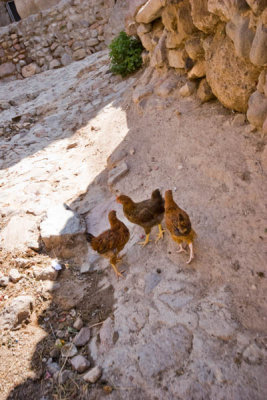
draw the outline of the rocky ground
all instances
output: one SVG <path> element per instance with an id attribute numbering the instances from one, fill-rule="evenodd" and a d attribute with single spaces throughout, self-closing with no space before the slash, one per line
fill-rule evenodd
<path id="1" fill-rule="evenodd" d="M 112 76 L 109 71 L 107 52 L 103 51 L 62 69 L 47 72 L 20 82 L 5 83 L 0 89 L 1 125 L 0 149 L 1 273 L 0 305 L 1 347 L 0 355 L 1 399 L 100 399 L 104 398 L 138 400 L 155 399 L 208 399 L 265 400 L 267 363 L 266 242 L 267 226 L 265 205 L 267 172 L 265 139 L 247 125 L 242 115 L 230 113 L 215 101 L 202 105 L 194 96 L 182 97 L 184 80 L 166 76 L 160 78 L 149 71 L 124 80 Z M 143 234 L 142 229 L 127 222 L 114 198 L 117 192 L 126 193 L 136 200 L 147 198 L 156 187 L 173 190 L 175 199 L 188 212 L 197 235 L 195 247 L 196 258 L 190 265 L 186 264 L 187 255 L 175 253 L 177 248 L 166 232 L 164 239 L 156 244 L 152 242 L 144 249 L 137 244 Z M 107 228 L 107 214 L 110 209 L 117 209 L 119 217 L 130 227 L 131 237 L 125 249 L 121 269 L 126 277 L 118 281 L 106 260 L 99 259 L 88 247 L 84 238 L 85 229 L 96 234 Z"/>

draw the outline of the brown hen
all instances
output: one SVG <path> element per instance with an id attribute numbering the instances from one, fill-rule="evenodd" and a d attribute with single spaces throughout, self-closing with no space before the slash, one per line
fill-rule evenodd
<path id="1" fill-rule="evenodd" d="M 159 190 L 157 189 L 153 191 L 150 199 L 135 203 L 130 197 L 123 195 L 117 196 L 117 201 L 123 205 L 123 210 L 124 214 L 129 221 L 135 224 L 140 225 L 144 229 L 146 234 L 146 238 L 144 242 L 138 243 L 144 246 L 148 244 L 149 240 L 150 233 L 153 226 L 158 225 L 159 230 L 159 234 L 157 236 L 156 242 L 163 237 L 164 230 L 162 228 L 161 223 L 164 216 L 164 201 Z"/>
<path id="2" fill-rule="evenodd" d="M 124 277 L 118 270 L 116 265 L 120 258 L 118 258 L 119 253 L 124 247 L 128 241 L 130 236 L 129 230 L 123 222 L 118 219 L 116 215 L 116 211 L 110 211 L 108 216 L 110 224 L 111 229 L 109 229 L 97 236 L 92 235 L 92 234 L 87 232 L 86 235 L 87 241 L 90 243 L 91 247 L 101 255 L 109 259 L 111 265 L 115 272 L 118 278 L 119 276 Z"/>
<path id="3" fill-rule="evenodd" d="M 180 247 L 179 248 L 178 253 L 187 251 L 183 247 L 183 243 L 186 243 L 188 245 L 190 252 L 189 260 L 187 261 L 188 265 L 194 257 L 193 248 L 193 241 L 196 235 L 195 231 L 192 228 L 190 219 L 187 213 L 183 210 L 174 202 L 172 192 L 170 189 L 165 192 L 165 220 L 166 226 L 170 233 L 171 233 L 172 239 L 178 243 Z"/>

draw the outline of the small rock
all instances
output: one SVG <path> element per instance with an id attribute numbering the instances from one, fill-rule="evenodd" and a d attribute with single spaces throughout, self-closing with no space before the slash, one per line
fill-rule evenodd
<path id="1" fill-rule="evenodd" d="M 11 269 L 9 273 L 9 277 L 11 281 L 11 282 L 15 283 L 19 281 L 22 277 L 22 276 L 18 270 L 14 268 L 15 269 Z"/>
<path id="2" fill-rule="evenodd" d="M 241 126 L 245 124 L 246 119 L 245 114 L 244 114 L 238 113 L 240 114 L 236 114 L 232 121 L 232 125 L 235 126 Z"/>
<path id="3" fill-rule="evenodd" d="M 32 63 L 28 65 L 27 65 L 22 68 L 22 76 L 25 78 L 32 76 L 36 73 L 37 69 L 37 65 L 38 64 Z"/>
<path id="4" fill-rule="evenodd" d="M 168 53 L 168 60 L 170 67 L 181 69 L 185 68 L 187 55 L 184 49 L 176 49 L 174 50 L 169 50 Z"/>
<path id="5" fill-rule="evenodd" d="M 182 97 L 187 97 L 193 94 L 196 88 L 196 83 L 194 82 L 189 82 L 191 81 L 187 82 L 186 83 L 186 84 L 180 88 L 179 93 Z"/>
<path id="6" fill-rule="evenodd" d="M 61 66 L 60 62 L 56 59 L 52 60 L 49 64 L 49 69 L 53 69 L 58 68 Z"/>
<path id="7" fill-rule="evenodd" d="M 257 28 L 256 33 L 253 40 L 250 53 L 250 61 L 254 64 L 258 66 L 264 66 L 267 62 L 267 32 L 266 25 L 263 24 L 261 20 L 260 22 L 259 20 Z"/>
<path id="8" fill-rule="evenodd" d="M 76 310 L 75 309 L 71 309 L 69 315 L 70 313 L 70 316 L 74 318 L 76 315 Z"/>
<path id="9" fill-rule="evenodd" d="M 90 271 L 90 265 L 87 261 L 87 263 L 83 263 L 80 268 L 80 273 L 82 274 L 86 273 Z"/>
<path id="10" fill-rule="evenodd" d="M 36 280 L 49 280 L 54 281 L 57 279 L 58 273 L 52 266 L 49 266 L 45 268 L 34 266 L 33 269 L 33 273 Z"/>
<path id="11" fill-rule="evenodd" d="M 127 156 L 127 154 L 126 150 L 122 149 L 117 149 L 108 157 L 107 162 L 108 168 L 112 168 L 116 166 L 116 164 Z"/>
<path id="12" fill-rule="evenodd" d="M 54 362 L 51 362 L 47 363 L 47 369 L 50 374 L 53 375 L 57 372 L 60 371 L 60 367 L 58 363 Z"/>
<path id="13" fill-rule="evenodd" d="M 79 330 L 81 329 L 83 325 L 83 321 L 82 321 L 81 317 L 78 317 L 75 321 L 73 325 L 74 328 L 78 330 Z"/>
<path id="14" fill-rule="evenodd" d="M 125 161 L 123 161 L 112 169 L 113 170 L 109 171 L 108 181 L 108 185 L 110 186 L 114 184 L 122 177 L 127 173 L 129 169 Z"/>
<path id="15" fill-rule="evenodd" d="M 71 63 L 72 61 L 72 57 L 68 54 L 63 54 L 61 58 L 61 62 L 63 66 L 65 66 Z"/>
<path id="16" fill-rule="evenodd" d="M 213 94 L 211 89 L 206 79 L 202 79 L 199 85 L 197 92 L 197 96 L 201 101 L 203 103 L 211 100 L 215 98 L 214 94 Z"/>
<path id="17" fill-rule="evenodd" d="M 256 344 L 253 343 L 247 347 L 243 353 L 243 355 L 244 361 L 248 363 L 249 364 L 254 365 L 261 364 L 263 359 L 263 355 L 261 351 Z"/>
<path id="18" fill-rule="evenodd" d="M 78 144 L 79 143 L 75 142 L 70 144 L 65 148 L 68 150 L 74 148 L 78 146 Z"/>
<path id="19" fill-rule="evenodd" d="M 97 366 L 93 368 L 84 375 L 83 378 L 86 382 L 93 383 L 95 383 L 100 377 L 102 373 L 101 367 Z"/>
<path id="20" fill-rule="evenodd" d="M 17 297 L 13 299 L 5 306 L 0 315 L 0 327 L 6 329 L 11 329 L 15 327 L 20 324 L 31 316 L 31 313 L 33 309 L 34 301 L 34 297 L 27 295 L 23 295 Z"/>
<path id="21" fill-rule="evenodd" d="M 88 327 L 83 327 L 78 334 L 74 337 L 73 342 L 76 346 L 83 346 L 89 341 L 90 337 L 90 328 Z"/>
<path id="22" fill-rule="evenodd" d="M 144 98 L 152 94 L 154 90 L 154 89 L 153 85 L 147 85 L 145 86 L 139 86 L 134 90 L 132 98 L 134 103 L 138 103 Z"/>
<path id="23" fill-rule="evenodd" d="M 86 53 L 85 49 L 80 49 L 76 50 L 73 54 L 74 61 L 75 60 L 79 60 L 83 59 L 86 55 Z"/>
<path id="24" fill-rule="evenodd" d="M 75 344 L 71 343 L 66 343 L 61 349 L 61 353 L 62 357 L 66 357 L 70 358 L 75 356 L 78 352 L 77 348 L 76 348 Z"/>
<path id="25" fill-rule="evenodd" d="M 250 97 L 248 103 L 247 118 L 251 124 L 258 128 L 262 127 L 264 122 L 267 117 L 267 99 L 264 95 L 257 91 L 255 91 Z"/>
<path id="26" fill-rule="evenodd" d="M 57 382 L 61 385 L 65 384 L 68 379 L 72 376 L 72 372 L 69 370 L 65 370 L 61 372 L 60 371 L 56 372 L 53 376 L 53 379 L 59 381 Z"/>
<path id="27" fill-rule="evenodd" d="M 72 368 L 76 371 L 80 373 L 84 372 L 84 371 L 90 367 L 90 363 L 85 357 L 81 355 L 76 355 L 78 356 L 73 357 L 70 362 L 71 362 Z"/>
<path id="28" fill-rule="evenodd" d="M 66 258 L 76 257 L 78 247 L 80 252 L 82 247 L 87 248 L 86 241 L 84 235 L 86 229 L 84 221 L 80 217 L 80 216 L 71 210 L 66 208 L 64 205 L 56 205 L 47 210 L 47 216 L 40 225 L 40 231 L 41 237 L 48 251 L 53 250 L 53 254 L 59 257 Z"/>
<path id="29" fill-rule="evenodd" d="M 4 287 L 8 286 L 9 282 L 9 277 L 5 276 L 1 276 L 0 279 L 0 287 Z"/>
<path id="30" fill-rule="evenodd" d="M 14 74 L 14 73 L 16 69 L 14 64 L 10 62 L 9 62 L 0 65 L 0 78 L 3 78 L 10 75 Z"/>
<path id="31" fill-rule="evenodd" d="M 206 64 L 205 60 L 199 60 L 201 61 L 197 61 L 197 62 L 189 72 L 188 74 L 188 78 L 191 79 L 196 79 L 204 77 L 206 74 Z"/>
<path id="32" fill-rule="evenodd" d="M 129 155 L 134 155 L 135 154 L 135 150 L 133 147 L 132 149 L 130 149 L 129 153 L 131 154 Z"/>

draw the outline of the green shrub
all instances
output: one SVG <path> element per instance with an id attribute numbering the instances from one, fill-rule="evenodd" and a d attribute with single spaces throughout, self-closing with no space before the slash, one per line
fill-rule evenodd
<path id="1" fill-rule="evenodd" d="M 141 67 L 142 63 L 142 59 L 141 54 L 143 50 L 143 47 L 139 39 L 132 36 L 128 36 L 123 30 L 116 38 L 115 37 L 109 46 L 110 50 L 109 54 L 111 61 L 111 71 L 115 74 L 119 74 L 124 77 L 127 75 L 132 73 Z"/>

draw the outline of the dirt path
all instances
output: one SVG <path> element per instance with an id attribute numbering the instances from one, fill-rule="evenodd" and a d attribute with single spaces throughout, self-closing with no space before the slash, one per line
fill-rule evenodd
<path id="1" fill-rule="evenodd" d="M 88 230 L 96 234 L 107 227 L 107 212 L 114 207 L 125 221 L 114 195 L 117 190 L 139 200 L 150 195 L 153 188 L 172 189 L 176 200 L 189 214 L 194 228 L 198 235 L 195 248 L 196 258 L 190 266 L 185 265 L 186 256 L 176 253 L 176 247 L 168 235 L 158 244 L 151 243 L 144 250 L 138 246 L 142 230 L 126 221 L 131 231 L 131 239 L 126 248 L 122 268 L 126 271 L 124 280 L 117 281 L 106 261 L 96 261 L 87 275 L 79 273 L 79 261 L 60 276 L 58 289 L 47 296 L 36 310 L 36 320 L 11 335 L 19 339 L 32 328 L 37 337 L 24 347 L 13 340 L 12 349 L 1 351 L 5 359 L 0 370 L 3 379 L 1 400 L 6 398 L 14 382 L 14 372 L 25 352 L 31 361 L 37 352 L 35 346 L 39 340 L 47 344 L 42 356 L 45 361 L 33 364 L 33 372 L 27 368 L 15 382 L 19 386 L 9 399 L 26 392 L 28 396 L 42 388 L 42 395 L 33 399 L 59 395 L 50 379 L 46 378 L 46 362 L 54 339 L 47 320 L 37 327 L 38 315 L 50 315 L 54 332 L 65 329 L 74 322 L 69 310 L 74 308 L 75 315 L 80 314 L 88 325 L 105 320 L 104 324 L 92 329 L 88 352 L 92 362 L 103 367 L 101 386 L 82 386 L 74 395 L 65 388 L 65 398 L 105 398 L 103 387 L 107 382 L 113 389 L 109 399 L 171 399 L 205 399 L 264 400 L 266 391 L 267 309 L 266 231 L 267 227 L 265 201 L 267 195 L 264 141 L 257 133 L 249 133 L 246 125 L 236 127 L 235 116 L 215 102 L 202 105 L 194 98 L 180 98 L 176 89 L 166 100 L 153 94 L 136 105 L 131 102 L 131 87 L 136 85 L 139 76 L 123 81 L 109 75 L 106 53 L 99 53 L 69 67 L 24 81 L 15 88 L 12 82 L 5 87 L 5 100 L 16 102 L 1 113 L 3 128 L 16 129 L 7 122 L 17 115 L 29 115 L 23 123 L 31 125 L 17 129 L 29 129 L 9 139 L 1 138 L 0 148 L 2 152 L 0 209 L 3 227 L 15 213 L 31 213 L 40 219 L 52 203 L 66 203 L 85 218 Z M 108 171 L 106 160 L 111 154 L 113 163 L 127 162 L 129 172 L 108 190 Z M 24 280 L 0 290 L 10 298 L 25 290 Z M 69 319 L 67 326 L 58 327 L 67 297 L 74 298 L 66 312 Z M 98 319 L 94 319 L 93 308 L 100 309 L 102 303 L 103 307 Z M 26 293 L 33 293 L 34 279 L 29 276 L 32 286 L 26 286 Z M 8 271 L 9 263 L 2 259 L 2 270 Z M 35 375 L 37 381 L 31 385 L 28 380 Z M 98 300 L 93 301 L 96 292 L 102 293 Z M 89 250 L 86 263 L 93 261 Z M 8 380 L 6 376 L 7 368 L 11 368 Z M 84 290 L 90 288 L 87 298 Z"/>

